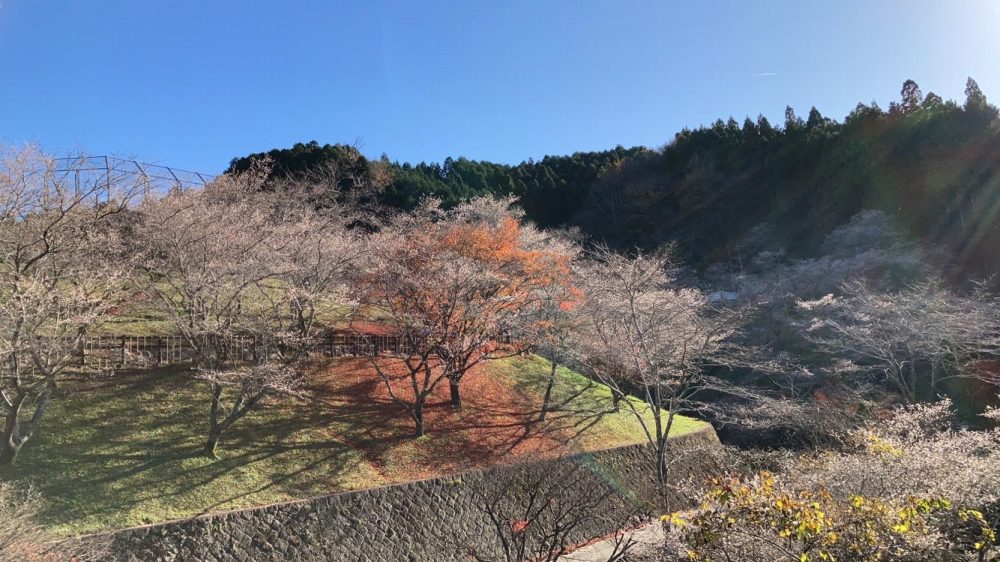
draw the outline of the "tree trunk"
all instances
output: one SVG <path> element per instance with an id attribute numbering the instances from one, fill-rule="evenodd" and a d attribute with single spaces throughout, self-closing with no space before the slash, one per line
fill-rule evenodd
<path id="1" fill-rule="evenodd" d="M 458 409 L 462 408 L 462 403 L 459 386 L 459 381 L 455 379 L 449 379 L 449 384 L 451 399 L 450 404 L 453 409 Z"/>
<path id="2" fill-rule="evenodd" d="M 543 402 L 538 420 L 540 422 L 544 421 L 546 417 L 551 399 L 551 395 L 556 377 L 557 363 L 553 360 L 551 363 L 551 370 L 545 393 L 543 398 Z"/>
<path id="3" fill-rule="evenodd" d="M 661 422 L 657 419 L 657 452 L 657 479 L 659 491 L 659 508 L 662 514 L 671 513 L 671 499 L 669 495 L 669 478 L 671 446 L 672 444 L 670 434 L 674 420 L 676 405 L 672 399 L 668 410 L 666 426 L 661 426 Z M 658 408 L 654 413 L 658 418 L 662 415 Z"/>
<path id="4" fill-rule="evenodd" d="M 662 440 L 658 439 L 658 443 L 656 447 L 655 455 L 657 492 L 658 496 L 657 501 L 657 509 L 663 514 L 670 513 L 670 499 L 668 494 L 669 490 L 669 462 L 668 458 L 669 452 L 669 440 Z"/>
<path id="5" fill-rule="evenodd" d="M 415 428 L 414 437 L 422 437 L 425 432 L 423 412 L 423 399 L 418 399 L 414 405 L 412 412 L 412 416 L 415 423 Z"/>
<path id="6" fill-rule="evenodd" d="M 212 458 L 216 458 L 216 449 L 221 436 L 222 430 L 219 423 L 219 414 L 222 391 L 222 386 L 216 383 L 212 383 L 212 399 L 209 418 L 210 418 L 209 434 L 203 449 L 203 454 L 207 457 Z"/>
<path id="7" fill-rule="evenodd" d="M 210 431 L 209 436 L 203 448 L 203 455 L 209 458 L 217 458 L 216 451 L 221 435 L 215 432 Z"/>
<path id="8" fill-rule="evenodd" d="M 938 375 L 940 360 L 936 358 L 931 360 L 930 386 L 930 390 L 932 399 L 938 395 L 937 389 L 938 385 Z"/>
<path id="9" fill-rule="evenodd" d="M 20 450 L 20 444 L 16 444 L 9 433 L 5 432 L 3 436 L 3 441 L 0 445 L 0 471 L 9 467 L 14 463 Z"/>
<path id="10" fill-rule="evenodd" d="M 0 434 L 0 462 L 0 468 L 10 467 L 14 461 L 20 448 L 20 445 L 15 438 L 18 421 L 21 405 L 23 402 L 23 396 L 18 396 L 14 401 L 14 409 L 5 416 L 4 421 L 3 430 Z"/>
<path id="11" fill-rule="evenodd" d="M 4 418 L 4 422 L 0 439 L 0 470 L 13 464 L 21 448 L 33 435 L 40 422 L 49 402 L 54 385 L 50 384 L 40 395 L 35 398 L 35 410 L 29 420 L 22 419 L 22 410 L 28 398 L 25 394 L 18 394 L 12 401 L 12 407 L 10 411 Z"/>

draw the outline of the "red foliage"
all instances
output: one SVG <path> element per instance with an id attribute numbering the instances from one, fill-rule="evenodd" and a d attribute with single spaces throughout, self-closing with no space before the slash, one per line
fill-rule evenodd
<path id="1" fill-rule="evenodd" d="M 510 523 L 512 532 L 518 535 L 524 533 L 527 529 L 529 525 L 529 521 L 523 520 L 512 520 Z"/>
<path id="2" fill-rule="evenodd" d="M 538 399 L 519 390 L 513 382 L 486 372 L 487 366 L 481 365 L 471 370 L 462 383 L 467 390 L 463 409 L 455 410 L 449 407 L 448 385 L 440 385 L 429 398 L 425 415 L 428 433 L 423 439 L 414 441 L 412 423 L 404 411 L 389 397 L 384 384 L 379 381 L 369 360 L 362 358 L 345 358 L 330 361 L 329 365 L 313 375 L 313 389 L 320 400 L 336 408 L 338 421 L 350 421 L 352 428 L 346 435 L 341 428 L 330 434 L 332 438 L 362 450 L 369 463 L 397 470 L 406 470 L 408 478 L 418 478 L 531 457 L 553 457 L 574 450 L 569 440 L 577 428 L 572 425 L 579 420 L 560 420 L 558 415 L 544 424 L 534 423 L 537 418 Z M 398 377 L 394 384 L 406 384 L 406 368 L 387 357 L 384 369 L 396 373 Z"/>

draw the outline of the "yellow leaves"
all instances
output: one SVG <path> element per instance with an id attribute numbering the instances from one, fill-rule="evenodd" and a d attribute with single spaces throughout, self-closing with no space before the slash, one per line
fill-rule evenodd
<path id="1" fill-rule="evenodd" d="M 748 535 L 770 536 L 772 543 L 781 545 L 801 560 L 836 562 L 843 560 L 870 562 L 894 558 L 919 541 L 936 533 L 940 513 L 952 511 L 952 503 L 946 498 L 930 497 L 887 498 L 858 495 L 842 498 L 822 489 L 791 490 L 784 488 L 778 479 L 766 472 L 751 479 L 722 478 L 714 480 L 716 486 L 708 491 L 701 509 L 685 513 L 685 526 L 682 534 L 688 546 L 703 560 L 714 558 L 718 548 L 725 548 L 725 538 L 735 528 Z M 970 551 L 975 547 L 980 552 L 990 549 L 997 539 L 993 530 L 977 524 L 965 544 Z M 980 521 L 982 514 L 974 510 L 963 510 L 960 517 L 969 522 Z"/>
<path id="2" fill-rule="evenodd" d="M 990 549 L 997 543 L 997 533 L 989 524 L 981 511 L 972 509 L 963 509 L 958 512 L 958 517 L 961 522 L 970 524 L 971 536 L 975 537 L 973 547 L 976 552 L 982 552 Z"/>
<path id="3" fill-rule="evenodd" d="M 959 511 L 959 517 L 961 521 L 966 522 L 972 519 L 979 521 L 984 521 L 984 517 L 981 511 L 975 510 L 968 509 Z"/>
<path id="4" fill-rule="evenodd" d="M 660 521 L 667 522 L 671 525 L 676 527 L 681 528 L 685 527 L 688 523 L 688 521 L 682 517 L 679 512 L 675 512 L 670 514 L 665 514 L 660 517 Z"/>
<path id="5" fill-rule="evenodd" d="M 880 456 L 885 460 L 901 456 L 904 451 L 881 438 L 873 434 L 867 435 L 868 447 L 868 451 Z"/>

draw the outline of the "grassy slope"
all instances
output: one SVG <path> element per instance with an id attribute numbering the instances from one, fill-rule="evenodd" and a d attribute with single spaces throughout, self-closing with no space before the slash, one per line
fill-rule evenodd
<path id="1" fill-rule="evenodd" d="M 609 391 L 566 369 L 560 369 L 554 402 L 569 401 L 542 424 L 534 423 L 550 363 L 538 357 L 497 360 L 465 381 L 466 405 L 459 413 L 446 408 L 447 387 L 436 395 L 428 412 L 429 435 L 412 440 L 406 415 L 383 396 L 360 360 L 334 360 L 318 372 L 313 402 L 276 401 L 242 419 L 223 442 L 219 460 L 209 460 L 198 455 L 206 423 L 207 395 L 204 386 L 175 371 L 151 371 L 78 384 L 80 392 L 65 393 L 54 401 L 37 437 L 25 446 L 12 477 L 35 486 L 50 500 L 44 519 L 58 532 L 81 532 L 134 525 L 229 508 L 248 506 L 412 479 L 532 456 L 550 457 L 575 451 L 644 441 L 640 427 L 630 413 L 608 413 Z M 682 418 L 676 429 L 680 433 L 701 427 L 698 422 Z"/>

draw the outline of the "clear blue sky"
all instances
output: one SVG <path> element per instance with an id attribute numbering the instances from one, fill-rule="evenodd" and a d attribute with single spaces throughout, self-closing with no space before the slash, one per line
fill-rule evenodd
<path id="1" fill-rule="evenodd" d="M 35 142 L 52 151 L 81 148 L 95 154 L 122 154 L 183 168 L 217 173 L 235 156 L 312 139 L 328 143 L 361 141 L 363 153 L 406 161 L 435 160 L 458 156 L 514 163 L 532 157 L 625 145 L 662 146 L 683 126 L 697 126 L 720 117 L 764 114 L 779 123 L 787 103 L 804 115 L 813 104 L 826 115 L 840 119 L 859 101 L 876 100 L 885 108 L 908 77 L 947 98 L 961 99 L 966 76 L 974 76 L 990 99 L 1000 102 L 1000 1 L 894 0 L 680 2 L 513 0 L 430 2 L 407 0 L 388 2 L 165 0 L 0 0 L 0 141 Z"/>

